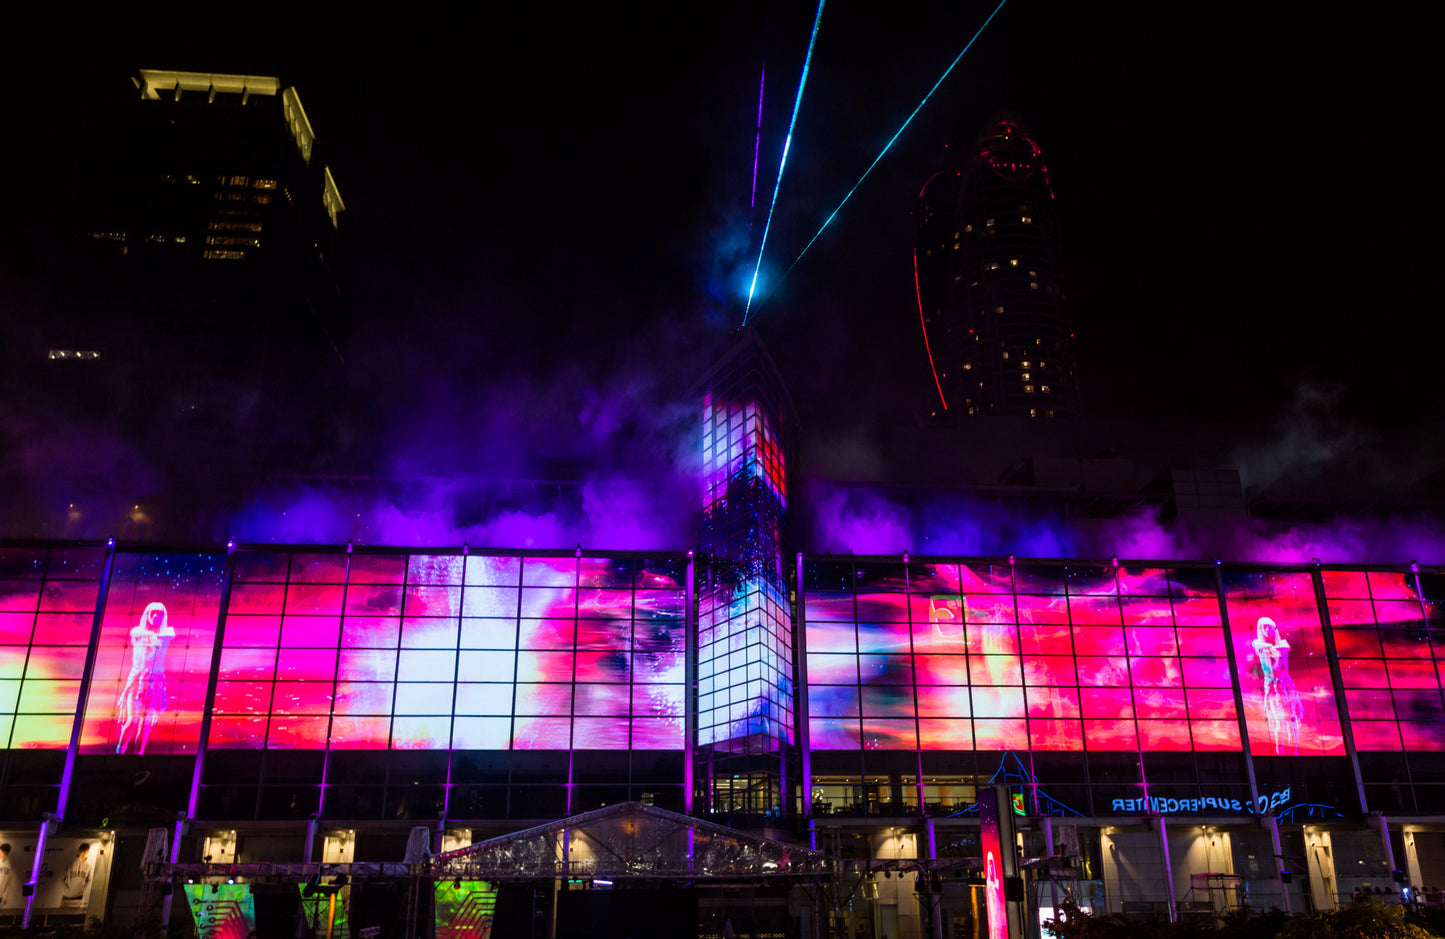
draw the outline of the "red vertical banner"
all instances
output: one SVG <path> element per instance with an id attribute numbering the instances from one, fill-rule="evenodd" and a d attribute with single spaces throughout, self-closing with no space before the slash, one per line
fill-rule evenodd
<path id="1" fill-rule="evenodd" d="M 1018 859 L 1011 799 L 1006 786 L 979 788 L 978 797 L 988 939 L 1019 939 L 1023 935 L 1021 909 L 1021 900 L 1009 901 L 1008 883 L 1018 878 Z"/>

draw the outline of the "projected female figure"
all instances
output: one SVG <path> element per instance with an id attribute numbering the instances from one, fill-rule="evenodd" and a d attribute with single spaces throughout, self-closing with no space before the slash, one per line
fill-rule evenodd
<path id="1" fill-rule="evenodd" d="M 986 853 L 985 886 L 985 896 L 988 933 L 991 939 L 1007 939 L 1008 931 L 1003 899 L 1004 888 L 996 857 L 991 850 Z"/>
<path id="2" fill-rule="evenodd" d="M 1252 646 L 1261 668 L 1266 715 L 1276 752 L 1298 754 L 1300 728 L 1303 718 L 1303 707 L 1289 671 L 1288 657 L 1290 646 L 1271 617 L 1260 617 L 1257 623 L 1257 636 Z"/>
<path id="3" fill-rule="evenodd" d="M 132 655 L 131 669 L 120 695 L 116 709 L 119 728 L 119 741 L 116 747 L 116 754 L 126 754 L 128 745 L 135 744 L 135 753 L 143 754 L 151 732 L 168 705 L 164 667 L 166 652 L 176 633 L 169 624 L 167 609 L 163 603 L 153 602 L 145 608 L 138 623 L 130 632 Z"/>

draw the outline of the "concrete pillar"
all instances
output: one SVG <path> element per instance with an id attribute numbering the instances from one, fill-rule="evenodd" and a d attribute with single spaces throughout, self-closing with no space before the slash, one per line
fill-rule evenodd
<path id="1" fill-rule="evenodd" d="M 1395 856 L 1392 849 L 1392 845 L 1387 816 L 1382 812 L 1371 812 L 1368 818 L 1368 824 L 1379 834 L 1389 869 L 1394 872 L 1396 863 Z"/>
<path id="2" fill-rule="evenodd" d="M 1420 863 L 1418 851 L 1415 840 L 1416 836 L 1414 832 L 1407 831 L 1402 834 L 1405 851 L 1408 876 L 1412 887 L 1425 887 L 1426 883 Z"/>
<path id="3" fill-rule="evenodd" d="M 1284 868 L 1283 851 L 1276 817 L 1272 815 L 1258 817 L 1259 823 L 1268 833 L 1270 837 L 1275 868 L 1275 877 L 1280 889 L 1280 909 L 1287 914 L 1291 913 L 1289 891 L 1288 885 L 1285 884 L 1282 875 Z"/>
<path id="4" fill-rule="evenodd" d="M 1336 879 L 1329 831 L 1311 830 L 1306 829 L 1304 837 L 1306 842 L 1306 857 L 1308 865 L 1311 898 L 1316 910 L 1330 910 L 1337 908 L 1337 900 L 1335 888 Z"/>

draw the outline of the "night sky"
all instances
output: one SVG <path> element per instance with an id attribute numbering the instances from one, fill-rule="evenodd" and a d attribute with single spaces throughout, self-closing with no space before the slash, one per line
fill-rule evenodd
<path id="1" fill-rule="evenodd" d="M 653 13 L 604 6 L 494 10 L 465 22 L 425 13 L 410 22 L 246 20 L 70 24 L 35 37 L 11 36 L 0 240 L 6 318 L 39 315 L 54 241 L 66 232 L 74 158 L 86 141 L 88 101 L 140 67 L 274 74 L 298 88 L 349 209 L 342 218 L 358 298 L 349 348 L 354 405 L 343 464 L 414 473 L 467 461 L 466 448 L 447 454 L 446 429 L 486 411 L 535 408 L 559 384 L 653 400 L 648 385 L 681 383 L 738 322 L 814 8 L 742 2 Z M 1000 108 L 1022 117 L 1042 144 L 1057 196 L 1089 418 L 1234 420 L 1269 427 L 1306 393 L 1331 423 L 1371 428 L 1432 426 L 1443 398 L 1434 360 L 1441 341 L 1445 196 L 1436 166 L 1445 150 L 1433 94 L 1439 83 L 1422 25 L 1387 6 L 1341 15 L 1238 7 L 1117 6 L 1012 0 L 786 280 L 756 309 L 754 322 L 783 368 L 809 433 L 829 435 L 917 418 L 930 396 L 910 272 L 913 197 L 953 142 L 965 142 Z M 762 297 L 993 8 L 983 3 L 834 4 L 826 9 L 763 264 Z M 749 214 L 759 70 L 767 64 L 758 208 Z"/>

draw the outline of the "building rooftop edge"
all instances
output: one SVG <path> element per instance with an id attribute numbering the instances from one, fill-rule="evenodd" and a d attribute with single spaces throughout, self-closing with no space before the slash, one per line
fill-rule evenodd
<path id="1" fill-rule="evenodd" d="M 144 99 L 159 100 L 161 91 L 199 91 L 211 94 L 219 93 L 275 95 L 279 92 L 281 85 L 279 78 L 271 76 L 204 73 L 170 70 L 139 69 L 137 83 Z"/>

